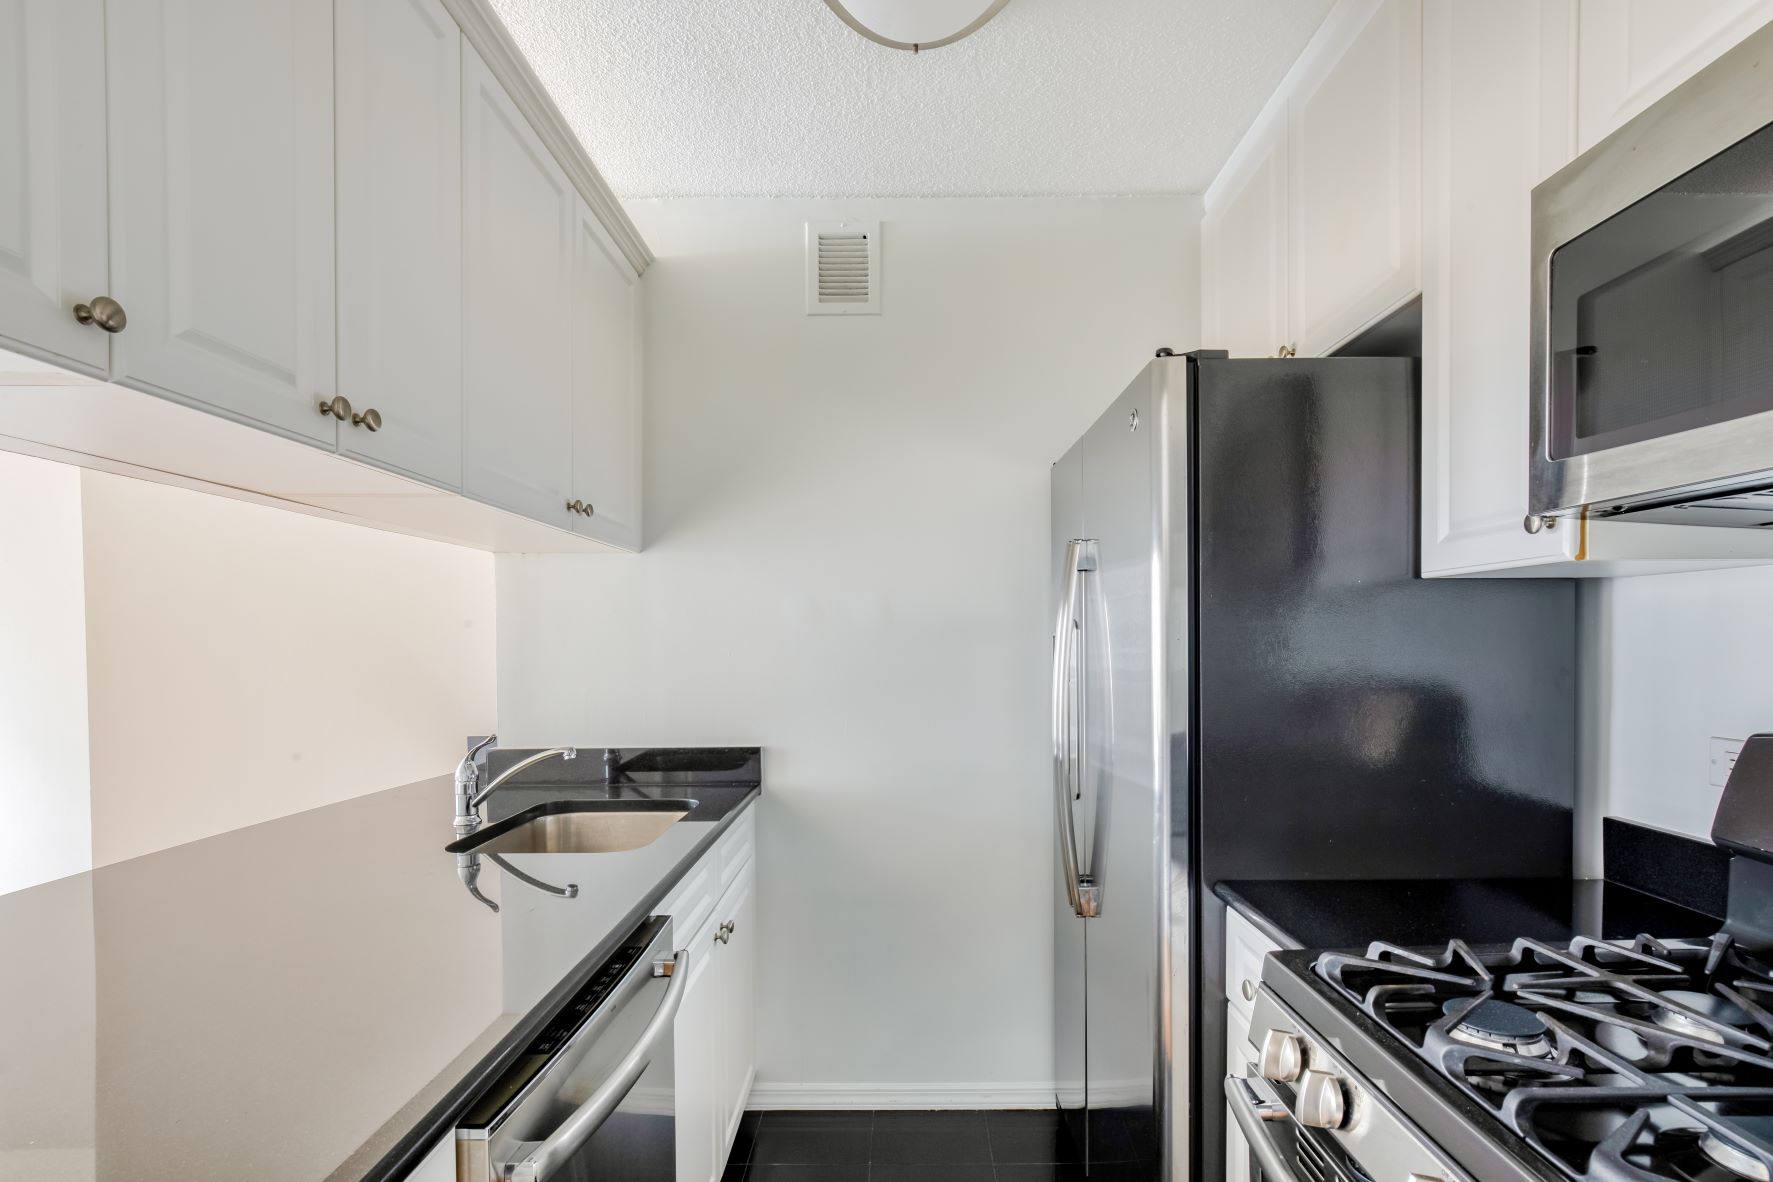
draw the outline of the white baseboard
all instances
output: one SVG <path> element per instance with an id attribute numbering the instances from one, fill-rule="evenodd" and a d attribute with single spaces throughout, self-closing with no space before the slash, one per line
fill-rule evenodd
<path id="1" fill-rule="evenodd" d="M 747 1107 L 751 1110 L 866 1110 L 889 1109 L 1045 1109 L 1054 1107 L 1055 1087 L 1051 1082 L 1025 1083 L 910 1083 L 876 1084 L 818 1083 L 787 1084 L 758 1081 L 752 1087 Z"/>

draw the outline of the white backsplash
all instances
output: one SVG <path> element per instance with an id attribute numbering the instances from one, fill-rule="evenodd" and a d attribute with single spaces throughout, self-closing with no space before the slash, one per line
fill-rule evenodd
<path id="1" fill-rule="evenodd" d="M 1712 783 L 1713 738 L 1738 740 L 1757 732 L 1773 732 L 1773 566 L 1742 569 L 1589 581 L 1581 590 L 1584 796 L 1579 813 L 1578 865 L 1586 874 L 1598 871 L 1600 817 L 1610 815 L 1706 839 L 1722 788 Z"/>

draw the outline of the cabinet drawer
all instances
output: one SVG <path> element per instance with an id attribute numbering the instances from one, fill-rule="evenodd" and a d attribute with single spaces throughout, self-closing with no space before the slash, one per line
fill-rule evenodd
<path id="1" fill-rule="evenodd" d="M 716 903 L 751 859 L 754 848 L 755 815 L 748 808 L 746 813 L 734 823 L 703 856 L 659 906 L 658 913 L 673 916 L 675 937 L 680 946 L 686 946 L 697 936 L 713 914 Z"/>
<path id="2" fill-rule="evenodd" d="M 680 947 L 687 946 L 696 936 L 712 914 L 717 897 L 717 863 L 712 852 L 704 855 L 660 906 L 659 913 L 673 916 L 674 926 L 674 938 Z"/>
<path id="3" fill-rule="evenodd" d="M 1234 909 L 1228 908 L 1226 914 L 1225 937 L 1225 988 L 1230 1009 L 1235 1018 L 1228 1017 L 1228 1022 L 1237 1021 L 1248 1025 L 1256 987 L 1260 985 L 1262 960 L 1270 952 L 1279 950 L 1279 946 L 1262 933 Z"/>
<path id="4" fill-rule="evenodd" d="M 755 810 L 748 807 L 744 814 L 736 821 L 717 847 L 720 869 L 720 884 L 722 891 L 730 885 L 753 855 L 755 847 Z"/>

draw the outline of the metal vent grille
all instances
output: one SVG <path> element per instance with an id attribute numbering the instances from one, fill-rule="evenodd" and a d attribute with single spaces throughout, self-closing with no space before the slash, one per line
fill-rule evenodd
<path id="1" fill-rule="evenodd" d="M 807 310 L 809 314 L 877 314 L 880 309 L 879 297 L 880 271 L 879 226 L 876 221 L 808 222 L 806 243 L 807 257 Z"/>

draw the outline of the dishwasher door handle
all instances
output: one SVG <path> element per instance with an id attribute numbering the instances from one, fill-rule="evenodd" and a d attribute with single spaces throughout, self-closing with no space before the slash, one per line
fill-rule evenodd
<path id="1" fill-rule="evenodd" d="M 1264 1123 L 1288 1121 L 1292 1118 L 1285 1106 L 1276 1102 L 1262 1100 L 1245 1078 L 1229 1074 L 1224 1080 L 1224 1091 L 1228 1107 L 1244 1139 L 1255 1156 L 1265 1182 L 1298 1182 L 1297 1176 L 1284 1160 Z"/>
<path id="2" fill-rule="evenodd" d="M 522 1160 L 506 1167 L 506 1177 L 516 1182 L 544 1182 L 556 1168 L 569 1159 L 611 1115 L 648 1066 L 655 1046 L 671 1028 L 689 983 L 689 951 L 679 949 L 672 958 L 669 984 L 658 1008 L 636 1042 L 594 1094 Z"/>

